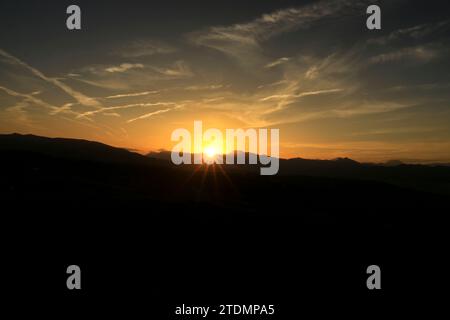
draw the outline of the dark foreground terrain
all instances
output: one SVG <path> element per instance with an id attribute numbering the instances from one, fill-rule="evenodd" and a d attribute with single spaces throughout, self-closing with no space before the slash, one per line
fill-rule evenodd
<path id="1" fill-rule="evenodd" d="M 143 312 L 151 319 L 197 319 L 173 316 L 175 306 L 183 304 L 199 305 L 240 304 L 275 304 L 276 318 L 287 319 L 307 317 L 311 313 L 316 318 L 341 316 L 362 319 L 378 316 L 401 316 L 423 312 L 427 317 L 446 301 L 446 289 L 448 246 L 446 217 L 449 213 L 450 167 L 363 165 L 344 158 L 334 161 L 282 160 L 278 176 L 260 176 L 255 168 L 243 166 L 173 166 L 166 160 L 147 157 L 94 142 L 4 134 L 0 138 L 3 266 L 3 287 L 12 301 L 19 301 L 15 312 L 44 311 L 64 318 L 76 315 L 105 317 L 111 315 L 132 319 Z M 66 267 L 72 264 L 80 265 L 82 272 L 82 291 L 66 290 Z M 369 291 L 366 286 L 366 268 L 373 264 L 380 265 L 382 289 Z M 244 316 L 216 316 L 223 319 L 240 319 Z M 52 311 L 54 303 L 62 307 L 64 311 Z M 250 319 L 272 318 L 254 316 Z"/>

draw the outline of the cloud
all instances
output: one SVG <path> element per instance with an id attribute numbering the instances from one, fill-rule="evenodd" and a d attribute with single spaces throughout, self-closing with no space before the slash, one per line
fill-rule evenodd
<path id="1" fill-rule="evenodd" d="M 29 102 L 22 100 L 17 103 L 13 106 L 12 107 L 8 107 L 5 111 L 10 113 L 14 115 L 14 120 L 26 126 L 33 126 L 33 124 L 28 115 L 26 111 L 27 107 L 29 107 Z"/>
<path id="2" fill-rule="evenodd" d="M 58 110 L 58 108 L 42 100 L 37 98 L 32 94 L 23 94 L 7 88 L 2 86 L 0 86 L 0 90 L 2 90 L 8 94 L 15 97 L 20 97 L 25 99 L 26 101 L 31 102 L 39 106 L 52 110 Z"/>
<path id="3" fill-rule="evenodd" d="M 123 63 L 118 66 L 114 66 L 106 68 L 105 71 L 112 73 L 117 72 L 124 72 L 131 69 L 140 69 L 144 68 L 144 65 L 139 63 L 135 64 L 129 63 Z"/>
<path id="4" fill-rule="evenodd" d="M 129 123 L 134 122 L 134 121 L 148 118 L 158 114 L 165 113 L 171 110 L 173 110 L 169 108 L 165 108 L 167 109 L 163 109 L 148 113 L 132 119 L 128 120 L 127 123 Z"/>
<path id="5" fill-rule="evenodd" d="M 155 94 L 160 92 L 158 91 L 146 91 L 144 92 L 132 93 L 124 94 L 120 94 L 104 97 L 107 99 L 114 99 L 131 97 L 144 96 L 151 94 Z"/>
<path id="6" fill-rule="evenodd" d="M 72 112 L 71 107 L 75 105 L 74 103 L 67 103 L 60 107 L 58 107 L 51 112 L 50 111 L 50 115 L 55 115 L 59 113 L 64 113 L 68 112 L 70 113 L 79 115 L 78 113 Z"/>
<path id="7" fill-rule="evenodd" d="M 290 81 L 285 80 L 281 80 L 279 81 L 278 81 L 262 85 L 260 85 L 256 88 L 259 89 L 261 89 L 271 87 L 279 86 L 285 84 L 286 84 Z"/>
<path id="8" fill-rule="evenodd" d="M 265 122 L 266 125 L 270 126 L 304 122 L 314 120 L 330 118 L 342 118 L 340 119 L 362 116 L 366 116 L 397 111 L 403 109 L 415 106 L 415 104 L 409 103 L 411 104 L 402 103 L 377 101 L 369 102 L 361 102 L 357 101 L 346 105 L 345 103 L 340 105 L 325 105 L 322 110 L 303 110 L 295 108 L 280 109 L 267 115 L 269 117 L 261 117 Z"/>
<path id="9" fill-rule="evenodd" d="M 224 88 L 224 85 L 217 85 L 211 84 L 213 85 L 197 85 L 189 86 L 185 88 L 184 89 L 184 90 L 191 91 L 211 90 L 216 90 Z"/>
<path id="10" fill-rule="evenodd" d="M 280 58 L 272 62 L 267 64 L 266 66 L 265 64 L 265 68 L 272 68 L 279 65 L 283 64 L 291 59 L 287 57 L 283 57 L 281 58 Z"/>
<path id="11" fill-rule="evenodd" d="M 180 60 L 174 63 L 171 67 L 165 68 L 157 67 L 153 67 L 154 70 L 163 75 L 172 78 L 183 78 L 190 77 L 194 74 L 193 73 L 188 65 L 184 61 Z"/>
<path id="12" fill-rule="evenodd" d="M 150 56 L 158 54 L 166 54 L 175 52 L 176 50 L 175 48 L 164 43 L 160 41 L 152 40 L 136 40 L 129 44 L 125 47 L 120 48 L 113 52 L 113 54 L 126 58 L 137 58 L 146 56 Z"/>
<path id="13" fill-rule="evenodd" d="M 353 105 L 349 107 L 342 107 L 331 111 L 329 115 L 334 115 L 338 117 L 348 117 L 364 115 L 384 113 L 389 112 L 396 111 L 401 109 L 413 107 L 416 104 L 409 104 L 394 102 L 386 101 L 388 102 L 380 102 L 362 103 L 357 105 Z"/>
<path id="14" fill-rule="evenodd" d="M 359 88 L 364 89 L 364 82 L 360 81 L 359 75 L 365 66 L 361 46 L 356 45 L 348 50 L 342 50 L 336 51 L 324 57 L 304 54 L 294 55 L 284 62 L 286 66 L 282 68 L 281 78 L 274 78 L 274 73 L 264 72 L 260 78 L 267 81 L 266 84 L 260 85 L 255 81 L 251 82 L 255 87 L 239 92 L 239 85 L 234 85 L 232 90 L 217 92 L 217 96 L 226 98 L 213 104 L 204 104 L 203 107 L 218 112 L 222 112 L 231 118 L 238 120 L 248 127 L 263 127 L 277 124 L 292 123 L 327 117 L 342 117 L 342 114 L 330 112 L 331 110 L 340 108 L 353 99 L 360 101 L 362 92 Z M 353 106 L 356 110 L 358 105 Z"/>
<path id="15" fill-rule="evenodd" d="M 117 113 L 113 112 L 105 112 L 102 114 L 106 116 L 117 117 L 121 117 L 121 115 Z"/>
<path id="16" fill-rule="evenodd" d="M 249 63 L 258 59 L 258 56 L 261 52 L 261 44 L 265 41 L 277 35 L 287 32 L 302 28 L 308 28 L 315 23 L 325 18 L 340 16 L 343 12 L 347 15 L 352 12 L 357 12 L 358 9 L 363 7 L 366 1 L 346 0 L 331 0 L 315 2 L 302 7 L 283 9 L 264 15 L 248 23 L 236 24 L 229 26 L 221 26 L 211 27 L 206 30 L 190 33 L 187 38 L 193 43 L 197 45 L 211 48 Z"/>
<path id="17" fill-rule="evenodd" d="M 343 89 L 335 88 L 336 89 L 316 90 L 318 91 L 303 92 L 296 94 L 273 95 L 271 96 L 265 97 L 260 99 L 260 101 L 276 100 L 290 98 L 300 98 L 308 96 L 319 95 L 323 94 L 334 93 L 343 91 Z"/>
<path id="18" fill-rule="evenodd" d="M 171 64 L 163 66 L 152 66 L 148 65 L 127 63 L 116 66 L 95 65 L 85 66 L 76 72 L 83 75 L 80 77 L 72 77 L 69 79 L 105 89 L 122 91 L 129 90 L 146 90 L 150 85 L 154 87 L 156 82 L 162 81 L 182 79 L 186 79 L 194 76 L 194 73 L 186 62 L 182 60 L 178 60 Z M 164 88 L 157 88 L 161 90 Z"/>
<path id="19" fill-rule="evenodd" d="M 86 117 L 79 113 L 71 110 L 71 106 L 75 105 L 72 103 L 68 103 L 60 107 L 55 106 L 40 99 L 35 97 L 36 93 L 34 92 L 30 94 L 23 94 L 2 86 L 0 86 L 0 90 L 4 91 L 8 94 L 15 97 L 22 98 L 25 103 L 21 105 L 21 110 L 24 114 L 26 107 L 30 107 L 33 105 L 38 106 L 48 110 L 50 110 L 49 115 L 56 115 L 62 113 L 70 115 L 79 117 L 79 118 L 83 117 L 85 120 L 92 121 L 90 118 Z"/>
<path id="20" fill-rule="evenodd" d="M 214 97 L 216 98 L 211 98 L 203 99 L 202 102 L 207 103 L 211 103 L 219 101 L 222 101 L 226 98 L 224 97 Z"/>
<path id="21" fill-rule="evenodd" d="M 176 105 L 176 103 L 172 102 L 157 102 L 153 103 L 138 103 L 123 105 L 107 107 L 105 107 L 91 111 L 86 112 L 79 115 L 78 117 L 84 117 L 106 112 L 106 111 L 117 110 L 127 109 L 139 107 L 144 107 L 161 106 Z"/>
<path id="22" fill-rule="evenodd" d="M 418 40 L 430 35 L 435 35 L 441 32 L 449 31 L 450 24 L 450 20 L 444 20 L 439 22 L 422 24 L 411 27 L 399 29 L 392 32 L 388 35 L 368 40 L 368 43 L 375 44 L 384 45 L 399 41 L 400 40 L 409 40 L 413 39 Z"/>
<path id="23" fill-rule="evenodd" d="M 28 70 L 33 74 L 39 78 L 59 88 L 79 102 L 80 104 L 91 107 L 99 107 L 102 105 L 98 101 L 83 94 L 73 89 L 59 80 L 54 78 L 48 77 L 38 70 L 30 66 L 24 62 L 1 49 L 0 50 L 0 55 L 6 58 L 13 63 L 21 66 Z"/>
<path id="24" fill-rule="evenodd" d="M 380 64 L 402 60 L 407 59 L 412 59 L 418 61 L 426 62 L 431 60 L 438 56 L 438 52 L 430 47 L 422 46 L 417 46 L 413 47 L 404 48 L 391 52 L 378 55 L 370 58 L 370 62 L 376 64 Z"/>
<path id="25" fill-rule="evenodd" d="M 419 90 L 438 90 L 443 89 L 447 91 L 450 87 L 450 83 L 448 82 L 439 83 L 441 82 L 435 82 L 433 83 L 426 83 L 407 85 L 400 85 L 391 87 L 386 89 L 388 91 L 395 91 L 393 92 L 412 90 L 416 92 Z"/>

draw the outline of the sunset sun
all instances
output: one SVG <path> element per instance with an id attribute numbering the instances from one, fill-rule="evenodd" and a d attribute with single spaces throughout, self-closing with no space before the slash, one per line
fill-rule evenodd
<path id="1" fill-rule="evenodd" d="M 213 146 L 209 146 L 204 149 L 204 154 L 209 158 L 214 158 L 217 154 L 218 153 L 215 147 Z"/>

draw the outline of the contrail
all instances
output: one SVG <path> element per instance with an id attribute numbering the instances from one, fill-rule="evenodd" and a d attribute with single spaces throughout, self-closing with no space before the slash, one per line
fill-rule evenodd
<path id="1" fill-rule="evenodd" d="M 85 95 L 71 88 L 57 79 L 48 77 L 38 70 L 30 66 L 26 63 L 8 53 L 0 48 L 0 55 L 1 55 L 15 63 L 25 68 L 31 72 L 31 73 L 45 81 L 56 86 L 71 96 L 81 104 L 87 106 L 91 107 L 100 108 L 101 104 L 96 100 Z"/>

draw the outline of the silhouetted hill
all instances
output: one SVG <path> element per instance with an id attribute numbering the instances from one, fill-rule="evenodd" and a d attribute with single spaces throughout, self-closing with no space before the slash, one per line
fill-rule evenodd
<path id="1" fill-rule="evenodd" d="M 113 147 L 102 143 L 78 139 L 58 138 L 51 138 L 33 135 L 9 134 L 0 134 L 0 150 L 4 151 L 27 152 L 34 152 L 43 154 L 48 156 L 73 159 L 99 162 L 114 163 L 143 164 L 150 164 L 148 158 L 137 153 L 131 152 L 125 149 Z M 151 161 L 153 164 L 157 161 Z"/>
<path id="2" fill-rule="evenodd" d="M 339 158 L 331 160 L 320 160 L 297 158 L 290 159 L 280 159 L 280 169 L 277 175 L 284 176 L 306 176 L 335 178 L 376 181 L 384 182 L 400 186 L 431 192 L 436 192 L 446 194 L 450 194 L 450 167 L 442 164 L 425 165 L 411 164 L 406 164 L 395 160 L 380 164 L 364 163 L 360 163 L 354 160 L 347 158 Z M 151 152 L 147 156 L 151 158 L 160 159 L 170 161 L 170 151 L 161 151 L 159 152 Z M 224 166 L 225 170 L 247 170 L 253 172 L 257 172 L 258 166 L 233 166 L 228 165 Z M 246 161 L 248 162 L 249 153 L 245 153 Z"/>
<path id="3" fill-rule="evenodd" d="M 381 181 L 405 187 L 414 188 L 420 190 L 450 194 L 450 167 L 442 165 L 435 165 L 431 166 L 427 165 L 398 164 L 394 166 L 390 165 L 383 165 L 360 163 L 349 159 L 327 160 L 310 160 L 297 158 L 295 159 L 282 160 L 280 163 L 280 174 L 287 175 L 303 175 L 352 179 L 365 180 Z"/>
<path id="4" fill-rule="evenodd" d="M 150 158 L 156 159 L 160 159 L 170 161 L 171 159 L 171 152 L 166 150 L 161 150 L 159 151 L 155 151 L 149 152 L 146 156 Z"/>
<path id="5" fill-rule="evenodd" d="M 0 139 L 0 200 L 2 204 L 2 223 L 9 232 L 8 239 L 15 244 L 12 256 L 24 258 L 14 270 L 22 275 L 43 261 L 35 284 L 50 289 L 64 287 L 66 279 L 49 283 L 55 273 L 64 276 L 68 264 L 80 263 L 88 273 L 88 292 L 117 300 L 118 289 L 130 295 L 139 287 L 175 301 L 177 297 L 212 297 L 249 301 L 247 297 L 255 297 L 260 301 L 292 298 L 292 293 L 284 291 L 287 283 L 321 299 L 324 293 L 345 288 L 364 288 L 367 265 L 378 263 L 391 275 L 395 272 L 395 288 L 403 288 L 414 275 L 414 270 L 403 279 L 405 266 L 420 259 L 426 267 L 429 260 L 421 258 L 432 251 L 443 252 L 436 244 L 445 243 L 439 228 L 446 228 L 445 215 L 450 209 L 448 196 L 421 191 L 378 180 L 383 175 L 392 179 L 410 175 L 412 182 L 424 184 L 428 181 L 432 189 L 440 179 L 442 184 L 448 183 L 447 171 L 437 168 L 404 165 L 392 167 L 361 164 L 348 159 L 324 161 L 299 159 L 281 160 L 279 176 L 261 176 L 254 166 L 227 166 L 209 165 L 173 166 L 166 160 L 157 160 L 94 142 L 69 139 L 51 139 L 33 136 L 3 135 Z M 15 287 L 30 290 L 28 277 L 12 277 Z M 353 301 L 360 291 L 346 297 L 346 301 Z M 427 281 L 435 273 L 427 271 Z"/>
<path id="6" fill-rule="evenodd" d="M 402 165 L 391 167 L 360 163 L 346 158 L 333 160 L 281 159 L 279 174 L 275 176 L 260 176 L 258 165 L 188 165 L 176 166 L 170 163 L 168 151 L 160 153 L 160 159 L 155 159 L 122 149 L 95 142 L 73 139 L 51 138 L 14 134 L 0 136 L 0 151 L 4 193 L 12 199 L 32 198 L 37 202 L 47 201 L 47 194 L 58 194 L 57 201 L 68 201 L 72 198 L 90 199 L 92 205 L 109 205 L 147 207 L 146 202 L 164 204 L 168 206 L 189 206 L 199 204 L 221 208 L 233 208 L 232 212 L 252 212 L 260 210 L 267 212 L 279 205 L 294 205 L 298 199 L 302 199 L 302 209 L 313 212 L 327 208 L 354 208 L 362 206 L 374 197 L 379 199 L 377 205 L 381 207 L 416 206 L 419 202 L 424 206 L 439 206 L 443 203 L 435 198 L 431 193 L 449 193 L 450 167 L 431 167 L 419 165 Z M 51 202 L 45 206 L 55 205 Z"/>
<path id="7" fill-rule="evenodd" d="M 398 160 L 390 160 L 383 163 L 379 165 L 390 166 L 397 166 L 405 164 L 402 161 Z"/>

